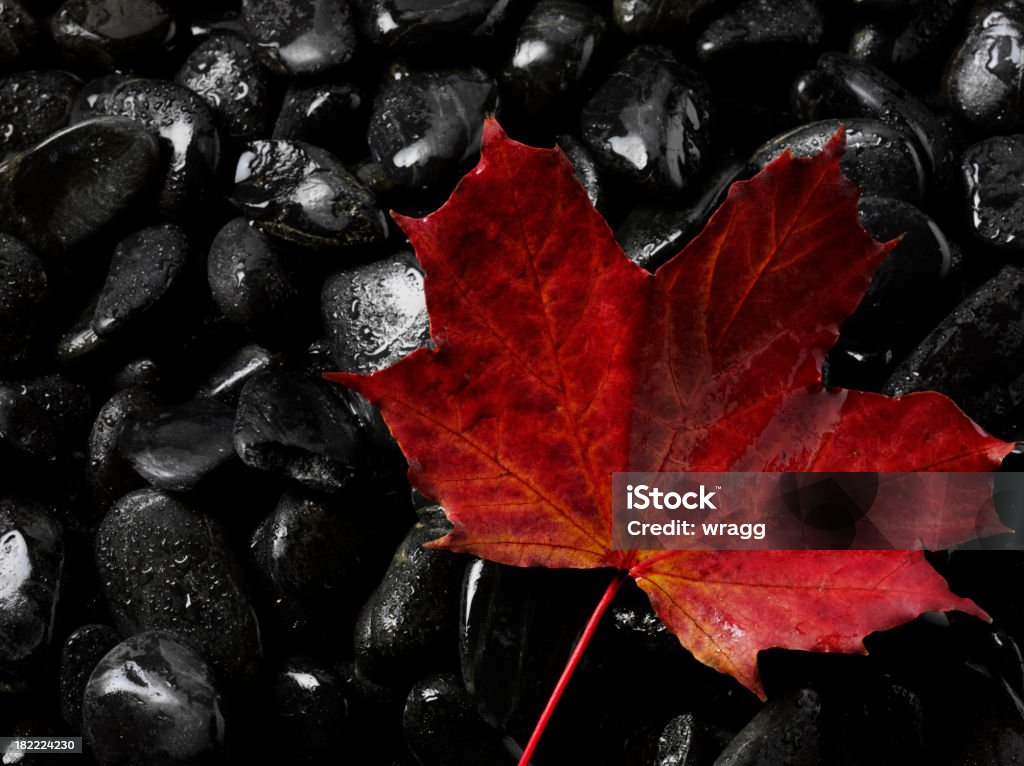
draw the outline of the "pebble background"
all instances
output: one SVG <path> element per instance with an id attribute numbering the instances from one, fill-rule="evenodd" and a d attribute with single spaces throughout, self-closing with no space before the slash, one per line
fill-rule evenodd
<path id="1" fill-rule="evenodd" d="M 483 116 L 493 110 L 516 139 L 562 147 L 629 257 L 653 270 L 697 233 L 733 181 L 749 177 L 785 149 L 806 156 L 846 125 L 845 173 L 863 188 L 862 223 L 879 240 L 903 235 L 826 361 L 828 383 L 895 394 L 932 388 L 946 393 L 980 424 L 1005 440 L 1024 436 L 1024 1 L 910 0 L 241 0 L 0 0 L 0 735 L 84 735 L 87 753 L 74 764 L 327 764 L 458 766 L 513 764 L 607 573 L 517 570 L 420 547 L 445 529 L 442 511 L 410 491 L 396 446 L 366 400 L 318 378 L 323 370 L 376 371 L 428 340 L 422 272 L 387 209 L 419 216 L 437 207 L 476 158 Z M 637 590 L 623 593 L 601 627 L 535 758 L 537 766 L 999 765 L 1024 763 L 1024 556 L 1015 552 L 961 551 L 932 556 L 958 592 L 973 597 L 995 617 L 991 626 L 962 615 L 931 615 L 869 639 L 870 658 L 765 651 L 760 662 L 771 700 L 763 706 L 733 681 L 698 664 L 662 628 Z M 1011 524 L 1024 516 L 1009 500 L 1000 510 Z M 12 763 L 50 763 L 32 754 Z"/>

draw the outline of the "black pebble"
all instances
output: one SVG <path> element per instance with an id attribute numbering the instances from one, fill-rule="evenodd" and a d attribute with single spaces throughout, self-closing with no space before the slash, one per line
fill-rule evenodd
<path id="1" fill-rule="evenodd" d="M 822 750 L 822 703 L 820 695 L 811 688 L 774 696 L 738 735 L 729 744 L 714 762 L 717 766 L 760 766 L 764 764 L 787 764 L 791 766 L 825 766 Z"/>
<path id="2" fill-rule="evenodd" d="M 961 169 L 967 213 L 966 217 L 969 230 L 976 240 L 998 253 L 1013 256 L 1024 252 L 1024 142 L 1024 135 L 991 137 L 966 149 L 961 158 Z"/>
<path id="3" fill-rule="evenodd" d="M 82 730 L 82 713 L 83 697 L 87 683 L 95 668 L 107 653 L 117 645 L 121 639 L 116 630 L 107 625 L 97 624 L 88 624 L 75 629 L 66 639 L 61 652 L 59 668 L 59 688 L 61 712 L 65 722 L 76 734 Z"/>
<path id="4" fill-rule="evenodd" d="M 368 142 L 374 158 L 392 183 L 407 189 L 428 189 L 440 184 L 450 184 L 461 169 L 471 162 L 479 150 L 484 115 L 494 106 L 497 93 L 495 82 L 480 68 L 430 72 L 398 72 L 385 83 L 375 98 L 368 131 Z"/>
<path id="5" fill-rule="evenodd" d="M 144 486 L 144 481 L 119 452 L 118 443 L 125 429 L 140 417 L 158 409 L 160 403 L 149 389 L 138 387 L 129 387 L 114 394 L 100 409 L 93 424 L 88 443 L 89 479 L 98 505 L 104 510 L 115 500 L 129 491 Z"/>
<path id="6" fill-rule="evenodd" d="M 696 41 L 697 54 L 700 61 L 710 68 L 746 66 L 748 72 L 766 60 L 773 60 L 770 70 L 774 78 L 779 76 L 779 67 L 799 61 L 817 49 L 821 43 L 825 33 L 825 19 L 819 4 L 811 0 L 745 0 L 708 23 Z"/>
<path id="7" fill-rule="evenodd" d="M 99 69 L 110 70 L 157 58 L 174 36 L 175 24 L 170 10 L 159 0 L 67 0 L 57 9 L 50 22 L 50 30 L 55 42 L 68 53 Z"/>
<path id="8" fill-rule="evenodd" d="M 222 528 L 208 517 L 193 510 L 167 493 L 146 489 L 127 494 L 113 506 L 96 529 L 96 563 L 107 605 L 121 634 L 131 635 L 145 630 L 166 629 L 194 649 L 217 670 L 219 677 L 230 685 L 243 684 L 255 673 L 262 655 L 259 630 L 240 565 Z"/>
<path id="9" fill-rule="evenodd" d="M 46 271 L 40 259 L 20 241 L 7 235 L 0 234 L 0 368 L 23 360 L 30 350 L 34 341 L 34 336 L 44 315 L 49 292 Z"/>
<path id="10" fill-rule="evenodd" d="M 91 404 L 89 392 L 84 386 L 59 375 L 54 374 L 37 378 L 0 380 L 0 445 L 42 461 L 51 461 L 57 455 L 77 444 L 87 430 Z"/>
<path id="11" fill-rule="evenodd" d="M 438 50 L 438 46 L 465 42 L 472 33 L 485 24 L 494 6 L 502 4 L 494 0 L 352 0 L 362 35 L 375 44 L 396 50 L 429 52 Z"/>
<path id="12" fill-rule="evenodd" d="M 234 413 L 231 407 L 211 399 L 195 399 L 164 410 L 148 413 L 136 418 L 124 430 L 118 441 L 119 452 L 148 483 L 162 489 L 185 491 L 196 488 L 204 479 L 235 458 L 231 435 Z"/>
<path id="13" fill-rule="evenodd" d="M 373 196 L 333 155 L 313 145 L 283 140 L 249 142 L 239 158 L 230 199 L 241 212 L 257 221 L 261 228 L 282 239 L 310 247 L 346 246 L 371 244 L 384 239 L 387 231 L 386 221 Z"/>
<path id="14" fill-rule="evenodd" d="M 43 70 L 17 73 L 3 78 L 0 82 L 0 157 L 5 152 L 22 150 L 35 144 L 66 125 L 70 117 L 73 102 L 83 83 L 73 75 L 66 72 L 54 70 Z"/>
<path id="15" fill-rule="evenodd" d="M 322 84 L 292 84 L 286 92 L 272 132 L 272 138 L 310 143 L 346 159 L 359 152 L 359 147 L 365 144 L 365 139 L 361 132 L 360 118 L 366 100 L 355 86 L 345 83 L 326 83 Z"/>
<path id="16" fill-rule="evenodd" d="M 255 138 L 262 132 L 267 119 L 268 95 L 268 78 L 251 46 L 244 40 L 235 35 L 219 34 L 210 37 L 195 48 L 176 73 L 175 82 L 195 92 L 206 102 L 225 135 L 245 139 Z"/>
<path id="17" fill-rule="evenodd" d="M 289 371 L 268 371 L 255 376 L 247 382 L 240 395 L 234 427 L 234 446 L 244 462 L 253 468 L 292 479 L 312 489 L 327 492 L 339 490 L 351 482 L 364 461 L 364 444 L 357 417 L 344 389 L 324 380 Z"/>
<path id="18" fill-rule="evenodd" d="M 711 146 L 711 99 L 703 77 L 679 63 L 667 49 L 653 46 L 639 46 L 624 58 L 584 106 L 580 119 L 581 136 L 598 165 L 626 187 L 650 197 L 676 196 L 690 184 L 708 160 Z"/>
<path id="19" fill-rule="evenodd" d="M 348 61 L 353 56 L 356 40 L 347 0 L 242 0 L 242 20 L 254 43 L 255 49 L 269 67 L 282 75 L 297 76 L 320 74 L 331 70 Z"/>
<path id="20" fill-rule="evenodd" d="M 57 252 L 74 247 L 105 228 L 131 208 L 158 177 L 160 153 L 156 139 L 142 126 L 125 118 L 103 118 L 80 123 L 54 134 L 43 142 L 0 165 L 0 229 L 23 239 L 42 253 Z"/>
<path id="21" fill-rule="evenodd" d="M 98 337 L 107 337 L 137 326 L 140 319 L 150 314 L 163 303 L 175 286 L 184 270 L 189 253 L 189 242 L 185 231 L 173 224 L 164 224 L 140 230 L 121 240 L 115 248 L 104 285 L 98 297 L 92 325 Z"/>
<path id="22" fill-rule="evenodd" d="M 200 766 L 222 763 L 225 725 L 218 688 L 212 671 L 203 659 L 170 632 L 152 631 L 134 636 L 117 645 L 100 662 L 87 683 L 83 704 L 85 734 L 98 760 L 105 766 Z"/>
<path id="23" fill-rule="evenodd" d="M 29 53 L 34 46 L 38 35 L 38 26 L 33 16 L 19 3 L 14 0 L 7 0 L 0 8 L 0 63 L 6 64 L 15 61 Z"/>
<path id="24" fill-rule="evenodd" d="M 283 741 L 289 742 L 289 763 L 309 765 L 346 762 L 349 753 L 348 710 L 345 679 L 327 663 L 306 657 L 289 657 L 271 677 L 268 699 L 268 727 Z"/>
<path id="25" fill-rule="evenodd" d="M 429 339 L 429 326 L 423 284 L 423 272 L 412 253 L 405 252 L 363 265 L 355 266 L 335 273 L 324 282 L 321 301 L 324 330 L 330 343 L 331 353 L 338 370 L 348 372 L 370 373 L 388 366 L 417 348 L 426 345 Z"/>
<path id="26" fill-rule="evenodd" d="M 230 404 L 235 404 L 246 382 L 255 375 L 265 370 L 278 367 L 282 364 L 282 356 L 257 344 L 247 344 L 226 358 L 220 366 L 204 381 L 196 392 L 196 398 L 208 397 Z"/>
<path id="27" fill-rule="evenodd" d="M 659 738 L 656 766 L 710 766 L 721 750 L 721 746 L 702 720 L 690 713 L 686 713 L 675 717 L 666 725 Z"/>

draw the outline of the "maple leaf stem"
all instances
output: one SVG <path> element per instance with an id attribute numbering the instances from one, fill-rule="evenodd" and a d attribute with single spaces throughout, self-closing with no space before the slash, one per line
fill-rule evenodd
<path id="1" fill-rule="evenodd" d="M 562 672 L 535 727 L 519 761 L 518 766 L 528 766 L 535 750 L 571 678 L 594 634 L 603 615 L 614 599 L 621 586 L 628 576 L 628 572 L 619 572 L 608 585 L 591 615 Z"/>

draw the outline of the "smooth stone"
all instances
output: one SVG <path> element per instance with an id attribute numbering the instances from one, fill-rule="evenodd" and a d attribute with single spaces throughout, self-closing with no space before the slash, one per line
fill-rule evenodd
<path id="1" fill-rule="evenodd" d="M 606 22 L 598 12 L 586 5 L 572 0 L 541 0 L 525 19 L 517 34 L 514 52 L 503 68 L 501 78 L 503 99 L 508 99 L 515 109 L 530 115 L 539 116 L 572 100 L 580 86 L 592 72 L 601 55 L 606 34 Z"/>
<path id="2" fill-rule="evenodd" d="M 841 324 L 842 337 L 862 344 L 901 352 L 921 338 L 948 310 L 953 297 L 954 257 L 952 249 L 938 225 L 915 207 L 899 200 L 880 197 L 862 197 L 858 205 L 862 226 L 876 241 L 887 242 L 899 238 L 898 243 L 873 274 L 871 282 L 855 311 Z"/>
<path id="3" fill-rule="evenodd" d="M 55 351 L 56 358 L 61 365 L 68 367 L 82 367 L 94 360 L 102 358 L 113 346 L 110 341 L 99 338 L 92 327 L 92 321 L 98 296 L 93 296 L 85 305 L 66 331 L 58 339 Z"/>
<path id="4" fill-rule="evenodd" d="M 721 750 L 721 746 L 703 721 L 690 712 L 673 717 L 659 735 L 657 755 L 653 766 L 710 766 Z"/>
<path id="5" fill-rule="evenodd" d="M 442 537 L 449 528 L 440 508 L 435 506 L 419 511 L 421 520 L 414 525 L 397 549 L 384 577 L 361 611 L 355 629 L 355 660 L 357 673 L 368 680 L 389 685 L 407 683 L 425 672 L 454 669 L 457 665 L 457 633 L 460 584 L 466 559 L 448 552 L 424 548 L 422 544 Z"/>
<path id="6" fill-rule="evenodd" d="M 236 404 L 242 389 L 249 379 L 263 371 L 281 366 L 283 362 L 282 355 L 271 351 L 257 344 L 245 344 L 222 362 L 196 391 L 196 398 L 211 398 L 230 404 Z"/>
<path id="7" fill-rule="evenodd" d="M 50 32 L 56 44 L 74 57 L 100 69 L 109 70 L 127 67 L 156 58 L 164 52 L 174 36 L 176 27 L 171 10 L 158 0 L 65 0 L 52 17 L 50 23 Z"/>
<path id="8" fill-rule="evenodd" d="M 1024 142 L 1024 135 L 999 136 L 979 142 L 965 149 L 961 158 L 961 174 L 964 186 L 964 199 L 966 203 L 968 229 L 976 240 L 1002 255 L 1011 256 L 1024 252 Z"/>
<path id="9" fill-rule="evenodd" d="M 210 195 L 220 156 L 220 141 L 213 115 L 205 101 L 190 90 L 174 83 L 156 79 L 130 79 L 119 84 L 96 101 L 95 110 L 104 114 L 131 118 L 159 137 L 165 154 L 163 184 L 159 198 L 159 208 L 162 215 L 170 219 L 185 223 Z"/>
<path id="10" fill-rule="evenodd" d="M 371 153 L 390 181 L 405 189 L 427 189 L 451 182 L 478 153 L 485 114 L 494 107 L 497 91 L 494 81 L 481 69 L 470 68 L 430 72 L 399 72 L 385 83 L 374 100 L 367 136 Z"/>
<path id="11" fill-rule="evenodd" d="M 286 92 L 273 128 L 272 137 L 276 139 L 306 142 L 346 159 L 353 153 L 353 148 L 362 145 L 365 137 L 361 133 L 360 116 L 366 101 L 357 87 L 346 83 L 303 84 L 291 84 Z"/>
<path id="12" fill-rule="evenodd" d="M 91 409 L 89 393 L 85 386 L 58 375 L 48 375 L 38 378 L 0 380 L 0 446 L 45 461 L 50 461 L 77 441 L 87 429 Z"/>
<path id="13" fill-rule="evenodd" d="M 337 370 L 367 374 L 384 368 L 429 342 L 429 324 L 423 282 L 423 272 L 412 253 L 402 252 L 384 259 L 348 268 L 333 274 L 324 282 L 321 299 L 323 325 Z"/>
<path id="14" fill-rule="evenodd" d="M 309 657 L 296 656 L 287 658 L 271 677 L 267 703 L 269 719 L 267 725 L 281 741 L 289 742 L 288 763 L 310 765 L 346 762 L 349 752 L 348 741 L 349 707 L 345 678 L 328 664 Z"/>
<path id="15" fill-rule="evenodd" d="M 105 766 L 195 766 L 222 763 L 225 728 L 220 695 L 212 669 L 202 658 L 170 632 L 150 631 L 128 638 L 110 650 L 97 666 L 87 683 L 82 704 L 85 734 L 99 762 Z"/>
<path id="16" fill-rule="evenodd" d="M 0 227 L 42 253 L 60 252 L 75 247 L 107 227 L 133 207 L 158 177 L 160 156 L 157 141 L 143 126 L 125 118 L 102 118 L 73 125 L 0 165 Z"/>
<path id="17" fill-rule="evenodd" d="M 268 78 L 253 49 L 246 41 L 235 35 L 219 34 L 210 37 L 198 45 L 183 63 L 174 78 L 176 83 L 193 91 L 207 103 L 224 135 L 246 139 L 254 138 L 264 130 L 268 111 Z"/>
<path id="18" fill-rule="evenodd" d="M 372 244 L 385 238 L 387 233 L 386 220 L 373 195 L 333 156 L 320 148 L 300 142 L 278 140 L 262 141 L 248 143 L 238 160 L 230 201 L 245 215 L 257 221 L 261 228 L 284 240 L 310 247 L 350 246 Z"/>
<path id="19" fill-rule="evenodd" d="M 255 49 L 267 66 L 279 74 L 292 77 L 321 74 L 344 64 L 352 57 L 357 42 L 347 0 L 242 0 L 242 21 L 254 44 Z"/>
<path id="20" fill-rule="evenodd" d="M 115 500 L 130 491 L 145 486 L 145 481 L 120 454 L 118 444 L 125 429 L 141 417 L 159 409 L 159 401 L 149 389 L 138 387 L 130 387 L 117 392 L 104 403 L 97 414 L 90 433 L 88 443 L 89 481 L 98 504 L 104 509 Z"/>
<path id="21" fill-rule="evenodd" d="M 930 390 L 946 394 L 970 417 L 984 429 L 1003 438 L 1015 438 L 1024 435 L 1024 411 L 1021 407 L 1020 392 L 1024 386 L 1024 357 L 1019 353 L 1024 341 L 1024 271 L 1014 266 L 1004 266 L 1001 271 L 972 293 L 922 341 L 918 347 L 895 369 L 882 392 L 888 395 L 900 396 L 916 391 Z"/>
<path id="22" fill-rule="evenodd" d="M 0 688 L 5 687 L 11 673 L 17 676 L 19 666 L 46 650 L 52 638 L 65 557 L 61 527 L 48 509 L 36 502 L 21 498 L 0 499 Z"/>
<path id="23" fill-rule="evenodd" d="M 182 276 L 190 251 L 188 238 L 184 230 L 173 224 L 162 224 L 140 230 L 121 240 L 115 247 L 105 282 L 98 297 L 92 325 L 98 337 L 107 337 L 137 326 L 139 321 L 152 313 L 163 304 Z"/>
<path id="24" fill-rule="evenodd" d="M 967 36 L 954 55 L 943 80 L 943 93 L 954 113 L 975 132 L 984 135 L 1016 133 L 1024 129 L 1024 63 L 1021 51 L 1024 46 L 1024 8 L 1013 1 L 981 4 L 972 15 L 972 22 Z"/>
<path id="25" fill-rule="evenodd" d="M 0 367 L 22 361 L 31 349 L 41 322 L 45 316 L 49 294 L 47 275 L 43 263 L 26 245 L 15 238 L 0 233 Z"/>
<path id="26" fill-rule="evenodd" d="M 779 695 L 770 699 L 751 721 L 728 745 L 715 761 L 715 766 L 760 766 L 764 764 L 786 764 L 790 766 L 825 766 L 822 738 L 822 701 L 818 693 L 809 688 Z"/>
<path id="27" fill-rule="evenodd" d="M 224 225 L 211 244 L 207 262 L 207 276 L 211 294 L 219 310 L 233 323 L 257 333 L 281 334 L 282 328 L 288 328 L 298 312 L 302 295 L 296 275 L 280 245 L 258 228 L 249 225 L 245 218 L 237 218 Z"/>
<path id="28" fill-rule="evenodd" d="M 408 695 L 402 717 L 405 741 L 421 766 L 513 766 L 517 761 L 502 743 L 500 734 L 481 719 L 459 676 L 452 673 L 439 673 L 422 678 L 414 684 Z M 458 747 L 453 747 L 452 742 L 459 742 Z"/>
<path id="29" fill-rule="evenodd" d="M 249 598 L 241 565 L 220 525 L 161 490 L 144 489 L 125 495 L 110 509 L 97 528 L 95 545 L 96 565 L 106 602 L 117 628 L 126 636 L 157 628 L 171 631 L 208 661 L 227 685 L 244 684 L 257 671 L 262 652 L 258 623 Z"/>
<path id="30" fill-rule="evenodd" d="M 0 153 L 23 150 L 37 143 L 68 124 L 74 100 L 83 82 L 73 75 L 66 72 L 54 70 L 41 70 L 16 73 L 0 79 Z"/>
<path id="31" fill-rule="evenodd" d="M 641 203 L 629 212 L 615 231 L 616 238 L 629 258 L 647 270 L 653 272 L 683 249 L 686 244 L 701 231 L 707 221 L 724 199 L 732 183 L 743 178 L 748 172 L 743 162 L 724 154 L 706 174 L 703 183 L 687 204 L 677 207 L 669 207 L 648 203 Z"/>
<path id="32" fill-rule="evenodd" d="M 893 368 L 893 363 L 897 361 L 891 349 L 864 345 L 840 337 L 835 345 L 828 353 L 823 364 L 822 373 L 823 382 L 830 386 L 880 393 Z"/>
<path id="33" fill-rule="evenodd" d="M 599 171 L 595 162 L 581 142 L 567 133 L 557 136 L 556 143 L 572 164 L 578 181 L 582 184 L 592 205 L 599 210 L 603 205 L 605 196 Z"/>
<path id="34" fill-rule="evenodd" d="M 948 61 L 950 50 L 966 24 L 967 14 L 974 0 L 928 0 L 912 4 L 909 16 L 893 40 L 891 56 L 891 68 L 903 72 L 923 73 L 931 75 Z"/>
<path id="35" fill-rule="evenodd" d="M 727 10 L 708 24 L 696 39 L 697 58 L 709 68 L 746 66 L 758 67 L 759 63 L 768 60 L 773 61 L 772 72 L 781 65 L 802 59 L 821 46 L 825 31 L 825 18 L 817 3 L 810 0 L 744 0 L 734 8 Z"/>
<path id="36" fill-rule="evenodd" d="M 243 462 L 252 468 L 288 478 L 317 491 L 334 492 L 351 483 L 365 462 L 363 439 L 355 412 L 343 388 L 321 379 L 289 371 L 268 371 L 255 376 L 246 383 L 239 398 L 234 427 L 234 446 Z"/>
<path id="37" fill-rule="evenodd" d="M 194 489 L 205 479 L 235 457 L 231 435 L 235 412 L 231 407 L 211 399 L 195 399 L 170 408 L 150 413 L 136 419 L 125 428 L 118 441 L 119 452 L 147 482 L 158 488 L 182 492 Z"/>
<path id="38" fill-rule="evenodd" d="M 802 74 L 794 83 L 791 95 L 791 105 L 796 116 L 805 122 L 835 118 L 859 117 L 879 120 L 901 132 L 916 143 L 930 176 L 941 190 L 946 185 L 955 166 L 955 149 L 949 126 L 941 120 L 903 86 L 876 68 L 838 52 L 828 52 L 819 58 L 816 67 Z"/>
<path id="39" fill-rule="evenodd" d="M 38 35 L 38 26 L 33 16 L 19 3 L 14 0 L 6 0 L 0 7 L 0 63 L 6 64 L 21 58 L 30 52 L 34 46 Z"/>
<path id="40" fill-rule="evenodd" d="M 761 169 L 787 149 L 797 157 L 808 157 L 818 153 L 842 126 L 846 133 L 846 149 L 840 164 L 844 175 L 861 189 L 863 195 L 894 198 L 915 205 L 924 205 L 927 191 L 927 178 L 925 169 L 915 143 L 901 132 L 876 119 L 846 118 L 819 121 L 796 127 L 768 141 L 757 150 L 751 159 L 749 170 L 751 175 Z"/>
<path id="41" fill-rule="evenodd" d="M 109 380 L 111 390 L 118 391 L 134 387 L 142 387 L 154 389 L 159 389 L 165 384 L 168 371 L 164 367 L 160 360 L 150 356 L 144 356 L 127 362 L 114 371 Z"/>
<path id="42" fill-rule="evenodd" d="M 82 731 L 82 714 L 83 698 L 87 683 L 94 670 L 107 653 L 122 641 L 116 630 L 109 626 L 100 624 L 87 624 L 72 631 L 65 641 L 60 656 L 58 679 L 61 712 L 65 722 L 75 734 Z"/>
<path id="43" fill-rule="evenodd" d="M 667 49 L 653 46 L 639 46 L 621 61 L 584 106 L 580 117 L 581 137 L 598 165 L 626 188 L 649 197 L 678 196 L 695 178 L 708 158 L 710 147 L 711 98 L 706 84 L 700 75 L 680 64 Z"/>
<path id="44" fill-rule="evenodd" d="M 632 37 L 644 39 L 663 38 L 668 39 L 676 36 L 685 31 L 693 11 L 701 4 L 701 0 L 613 0 L 612 9 L 612 17 L 615 24 L 623 32 Z"/>
<path id="45" fill-rule="evenodd" d="M 847 52 L 853 58 L 884 71 L 891 65 L 892 53 L 896 35 L 890 27 L 884 24 L 872 23 L 866 23 L 856 27 L 851 35 Z"/>
<path id="46" fill-rule="evenodd" d="M 72 105 L 71 118 L 72 124 L 103 116 L 106 102 L 112 92 L 121 85 L 134 79 L 131 75 L 118 72 L 114 72 L 85 82 Z"/>
<path id="47" fill-rule="evenodd" d="M 436 51 L 441 46 L 466 42 L 470 35 L 487 22 L 492 10 L 502 2 L 493 0 L 353 0 L 353 9 L 358 20 L 361 34 L 372 43 L 396 51 Z"/>

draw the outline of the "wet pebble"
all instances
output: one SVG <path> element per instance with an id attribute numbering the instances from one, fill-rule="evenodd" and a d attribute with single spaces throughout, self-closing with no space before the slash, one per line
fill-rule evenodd
<path id="1" fill-rule="evenodd" d="M 0 8 L 0 63 L 12 62 L 24 56 L 31 51 L 38 35 L 38 26 L 32 14 L 16 0 L 7 0 Z"/>
<path id="2" fill-rule="evenodd" d="M 365 139 L 361 132 L 364 128 L 360 119 L 366 101 L 357 87 L 346 83 L 327 83 L 323 84 L 291 84 L 286 92 L 273 129 L 272 138 L 305 142 L 317 146 L 345 159 L 358 152 Z"/>
<path id="3" fill-rule="evenodd" d="M 158 58 L 173 38 L 176 27 L 171 11 L 159 0 L 65 0 L 50 19 L 50 31 L 54 40 L 64 51 L 92 66 L 108 71 Z"/>
<path id="4" fill-rule="evenodd" d="M 582 143 L 569 134 L 562 134 L 557 137 L 556 143 L 572 164 L 577 178 L 583 186 L 592 205 L 599 210 L 603 208 L 605 200 L 605 192 L 600 173 L 595 162 Z"/>
<path id="5" fill-rule="evenodd" d="M 7 152 L 25 149 L 42 140 L 66 125 L 70 117 L 73 102 L 82 84 L 81 80 L 69 73 L 55 70 L 41 70 L 13 74 L 0 79 L 0 156 Z"/>
<path id="6" fill-rule="evenodd" d="M 517 35 L 514 52 L 502 71 L 502 96 L 511 100 L 512 104 L 525 115 L 541 116 L 554 108 L 569 106 L 581 82 L 590 75 L 601 56 L 606 33 L 606 23 L 599 13 L 586 5 L 570 0 L 542 0 L 533 9 L 522 24 Z"/>
<path id="7" fill-rule="evenodd" d="M 137 231 L 121 240 L 115 248 L 104 285 L 99 294 L 92 326 L 98 337 L 107 337 L 138 326 L 140 320 L 153 314 L 169 297 L 184 271 L 189 254 L 190 247 L 186 231 L 173 224 L 162 224 Z"/>
<path id="8" fill-rule="evenodd" d="M 196 488 L 202 481 L 235 458 L 231 435 L 235 412 L 231 407 L 211 399 L 195 399 L 170 408 L 147 413 L 136 418 L 125 427 L 118 441 L 118 448 L 122 457 L 131 464 L 137 473 L 153 486 L 174 491 L 186 491 Z"/>
<path id="9" fill-rule="evenodd" d="M 825 33 L 825 18 L 818 4 L 812 0 L 744 0 L 735 7 L 727 10 L 708 24 L 697 39 L 697 55 L 701 62 L 711 68 L 722 67 L 754 66 L 769 58 L 775 63 L 771 71 L 774 77 L 778 76 L 778 66 L 799 61 L 817 49 L 821 43 Z"/>
<path id="10" fill-rule="evenodd" d="M 1024 188 L 1021 183 L 1024 178 L 1024 135 L 991 137 L 966 149 L 961 158 L 961 172 L 963 180 L 969 230 L 976 240 L 997 252 L 1006 255 L 1015 255 L 1024 252 Z"/>
<path id="11" fill-rule="evenodd" d="M 225 359 L 221 365 L 202 383 L 196 394 L 197 398 L 212 398 L 230 404 L 235 404 L 245 383 L 253 376 L 263 371 L 280 366 L 283 362 L 282 355 L 271 351 L 257 344 L 247 344 Z"/>
<path id="12" fill-rule="evenodd" d="M 0 368 L 23 360 L 33 346 L 35 335 L 44 316 L 49 292 L 47 275 L 43 263 L 25 244 L 8 235 L 0 234 Z"/>
<path id="13" fill-rule="evenodd" d="M 82 730 L 82 712 L 83 698 L 87 683 L 94 670 L 107 653 L 119 643 L 121 639 L 116 630 L 107 625 L 97 624 L 86 624 L 72 631 L 65 641 L 61 652 L 58 677 L 61 712 L 65 722 L 76 734 Z"/>
<path id="14" fill-rule="evenodd" d="M 144 486 L 144 480 L 120 454 L 118 443 L 126 428 L 140 417 L 157 410 L 160 405 L 155 395 L 148 389 L 139 387 L 129 387 L 114 394 L 100 409 L 93 424 L 88 441 L 89 475 L 90 484 L 99 505 L 105 509 L 115 500 L 129 491 Z"/>
<path id="15" fill-rule="evenodd" d="M 473 32 L 486 23 L 493 8 L 502 2 L 494 0 L 353 0 L 353 6 L 363 35 L 374 44 L 398 51 L 429 51 L 436 46 L 464 42 Z"/>
<path id="16" fill-rule="evenodd" d="M 341 489 L 350 483 L 363 463 L 363 440 L 357 417 L 344 389 L 321 379 L 289 371 L 268 371 L 255 376 L 247 382 L 240 395 L 234 427 L 234 446 L 244 463 L 253 468 L 291 479 L 315 490 L 329 492 Z"/>
<path id="17" fill-rule="evenodd" d="M 656 761 L 652 766 L 710 766 L 722 748 L 705 723 L 691 713 L 687 713 L 675 717 L 667 724 L 659 737 Z"/>
<path id="18" fill-rule="evenodd" d="M 348 3 L 344 0 L 242 0 L 242 19 L 258 53 L 266 65 L 280 74 L 288 76 L 305 76 L 319 74 L 332 70 L 348 61 L 353 55 L 356 39 Z"/>
<path id="19" fill-rule="evenodd" d="M 613 0 L 612 9 L 612 17 L 618 28 L 628 35 L 641 39 L 664 38 L 672 38 L 685 31 L 693 11 L 700 6 L 702 0 Z"/>
<path id="20" fill-rule="evenodd" d="M 374 158 L 392 183 L 406 189 L 426 189 L 453 182 L 459 171 L 466 169 L 479 150 L 484 115 L 493 108 L 497 94 L 495 82 L 480 68 L 429 72 L 396 72 L 383 86 L 374 100 L 368 131 L 368 142 Z"/>
<path id="21" fill-rule="evenodd" d="M 42 253 L 59 252 L 79 245 L 128 212 L 152 185 L 159 173 L 159 149 L 156 140 L 143 126 L 124 118 L 102 118 L 81 123 L 56 133 L 43 142 L 0 165 L 0 228 L 22 239 Z"/>
<path id="22" fill-rule="evenodd" d="M 195 48 L 175 75 L 175 82 L 198 94 L 207 104 L 225 135 L 238 138 L 252 139 L 262 132 L 267 118 L 268 96 L 268 84 L 266 75 L 251 46 L 237 35 L 220 34 L 209 37 Z"/>
<path id="23" fill-rule="evenodd" d="M 348 741 L 348 706 L 345 679 L 327 663 L 308 657 L 289 657 L 271 677 L 268 703 L 268 727 L 283 741 L 289 742 L 289 763 L 309 765 L 344 762 L 350 750 Z"/>
<path id="24" fill-rule="evenodd" d="M 290 141 L 253 141 L 246 146 L 238 160 L 230 199 L 241 212 L 257 221 L 261 228 L 282 239 L 304 246 L 317 247 L 366 245 L 382 240 L 387 232 L 386 221 L 373 196 L 333 155 L 313 145 Z"/>
<path id="25" fill-rule="evenodd" d="M 324 282 L 321 300 L 324 330 L 330 342 L 331 353 L 339 371 L 369 373 L 388 366 L 417 348 L 426 345 L 429 339 L 429 325 L 423 283 L 423 272 L 412 253 L 402 252 L 384 259 L 338 271 Z"/>
<path id="26" fill-rule="evenodd" d="M 738 735 L 733 739 L 714 762 L 716 766 L 760 766 L 764 764 L 788 764 L 792 766 L 824 766 L 826 762 L 822 750 L 822 703 L 820 695 L 811 688 L 774 696 Z"/>
<path id="27" fill-rule="evenodd" d="M 667 49 L 651 46 L 639 46 L 626 56 L 585 105 L 580 118 L 581 137 L 598 165 L 626 187 L 647 196 L 676 196 L 691 183 L 705 163 L 710 149 L 711 99 L 703 78 L 677 61 Z"/>
<path id="28" fill-rule="evenodd" d="M 115 646 L 98 664 L 86 685 L 83 703 L 85 734 L 99 762 L 105 766 L 144 766 L 151 763 L 166 766 L 198 765 L 222 763 L 225 725 L 220 696 L 212 670 L 200 656 L 181 642 L 175 634 L 164 631 L 150 631 L 132 637 Z"/>
<path id="29" fill-rule="evenodd" d="M 108 608 L 122 634 L 131 635 L 142 631 L 165 629 L 172 632 L 210 663 L 225 683 L 242 686 L 254 675 L 262 656 L 259 630 L 239 561 L 221 527 L 209 517 L 195 511 L 165 492 L 147 489 L 125 495 L 109 510 L 96 531 L 96 564 Z M 88 703 L 86 705 L 86 723 L 89 727 Z"/>

